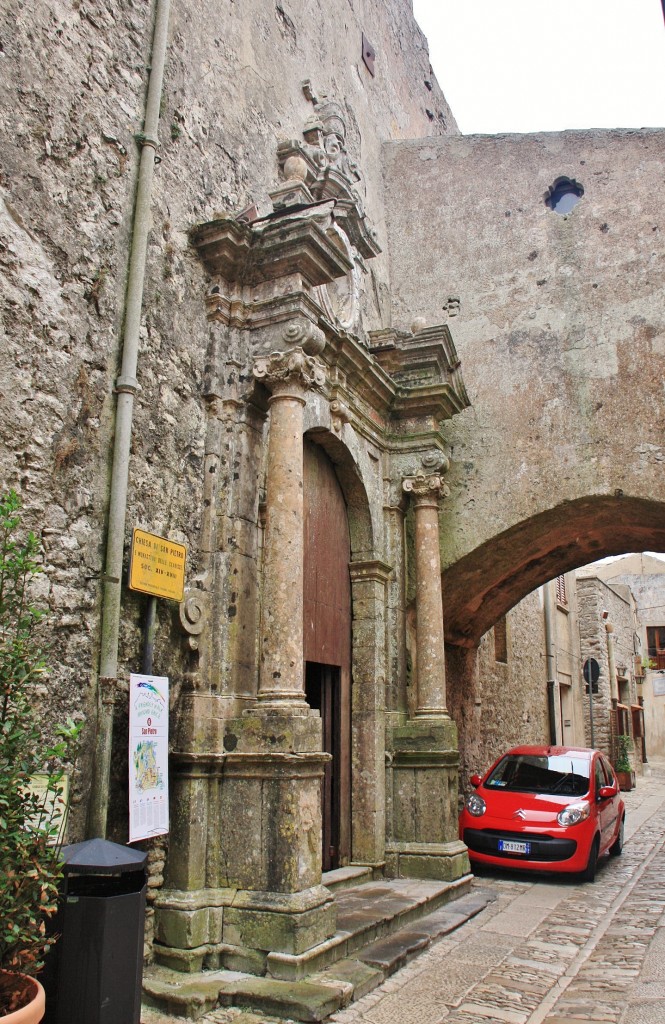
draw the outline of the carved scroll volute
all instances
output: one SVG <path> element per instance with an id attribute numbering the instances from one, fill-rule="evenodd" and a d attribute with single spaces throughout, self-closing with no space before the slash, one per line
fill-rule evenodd
<path id="1" fill-rule="evenodd" d="M 208 594 L 200 589 L 187 589 L 184 598 L 179 607 L 180 626 L 188 637 L 188 644 L 191 650 L 199 650 L 199 639 L 207 623 Z"/>
<path id="2" fill-rule="evenodd" d="M 437 503 L 451 493 L 442 476 L 448 471 L 450 463 L 446 455 L 439 451 L 432 451 L 423 455 L 421 459 L 421 468 L 403 480 L 403 490 L 408 494 L 412 495 L 417 505 L 426 502 Z"/>
<path id="3" fill-rule="evenodd" d="M 448 487 L 444 482 L 442 477 L 437 475 L 427 475 L 424 473 L 420 473 L 414 476 L 404 479 L 403 484 L 403 489 L 406 493 L 411 494 L 417 504 L 429 501 L 437 503 L 443 498 L 447 497 L 451 493 Z"/>

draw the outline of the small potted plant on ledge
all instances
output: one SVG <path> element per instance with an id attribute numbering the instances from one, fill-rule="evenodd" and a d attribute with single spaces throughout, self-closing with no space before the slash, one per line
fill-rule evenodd
<path id="1" fill-rule="evenodd" d="M 635 785 L 635 774 L 632 768 L 629 756 L 630 750 L 630 739 L 628 735 L 623 734 L 618 736 L 618 752 L 615 765 L 615 769 L 621 791 L 629 791 L 633 789 Z"/>
<path id="2" fill-rule="evenodd" d="M 71 758 L 81 726 L 71 721 L 55 731 L 55 742 L 43 742 L 37 688 L 45 670 L 45 662 L 38 646 L 36 628 L 44 614 L 30 602 L 30 580 L 41 570 L 38 563 L 39 545 L 34 533 L 20 535 L 20 502 L 14 491 L 0 498 L 0 1021 L 15 1024 L 32 1024 L 41 1020 L 44 1013 L 44 990 L 34 976 L 42 968 L 45 954 L 53 940 L 47 936 L 47 921 L 56 911 L 61 871 L 59 836 L 64 825 L 64 763 Z"/>

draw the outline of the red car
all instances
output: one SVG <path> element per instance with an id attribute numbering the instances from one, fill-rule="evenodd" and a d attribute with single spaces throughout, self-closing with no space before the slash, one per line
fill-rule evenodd
<path id="1" fill-rule="evenodd" d="M 459 821 L 459 835 L 467 846 L 472 863 L 540 871 L 578 873 L 587 881 L 594 881 L 598 858 L 606 852 L 617 857 L 622 852 L 625 816 L 625 807 L 614 771 L 606 756 L 598 750 L 553 746 L 520 746 L 509 751 L 496 761 L 484 777 L 475 774 L 470 780 L 476 791 L 466 799 Z"/>

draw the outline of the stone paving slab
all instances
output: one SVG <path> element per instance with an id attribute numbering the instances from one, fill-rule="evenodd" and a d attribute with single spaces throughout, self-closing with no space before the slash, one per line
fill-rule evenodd
<path id="1" fill-rule="evenodd" d="M 599 867 L 597 882 L 591 886 L 568 879 L 546 882 L 535 876 L 533 882 L 484 875 L 481 882 L 495 891 L 496 901 L 486 911 L 405 967 L 365 999 L 332 1016 L 337 1024 L 590 1024 L 665 1024 L 665 1003 L 660 1001 L 665 984 L 663 961 L 665 953 L 665 765 L 657 765 L 650 779 L 640 780 L 637 790 L 625 795 L 628 809 L 627 841 L 622 858 L 606 859 Z"/>
<path id="2" fill-rule="evenodd" d="M 628 812 L 624 855 L 601 863 L 595 885 L 579 884 L 572 880 L 494 876 L 477 879 L 466 900 L 483 890 L 492 892 L 495 900 L 453 932 L 443 936 L 376 989 L 329 1018 L 337 1024 L 549 1024 L 665 1024 L 665 764 L 655 764 L 650 778 L 639 780 L 637 789 L 625 795 Z M 210 1011 L 201 1020 L 207 1024 L 276 1024 L 276 1018 L 228 1007 Z M 141 1024 L 174 1024 L 174 1018 L 147 1017 Z M 434 913 L 453 912 L 456 902 Z M 421 931 L 422 920 L 411 930 Z M 513 925 L 521 918 L 521 931 Z"/>

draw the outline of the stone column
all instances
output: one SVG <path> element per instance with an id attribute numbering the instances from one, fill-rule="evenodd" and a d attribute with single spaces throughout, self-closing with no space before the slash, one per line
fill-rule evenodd
<path id="1" fill-rule="evenodd" d="M 416 630 L 416 708 L 414 718 L 392 727 L 387 738 L 390 756 L 388 779 L 391 834 L 386 845 L 386 869 L 391 875 L 458 881 L 469 874 L 467 847 L 457 839 L 457 810 L 459 754 L 456 728 L 447 711 L 438 515 L 440 497 L 448 493 L 440 474 L 442 464 L 447 467 L 447 459 L 435 452 L 436 466 L 433 472 L 421 472 L 403 481 L 403 490 L 413 496 L 415 516 Z"/>
<path id="2" fill-rule="evenodd" d="M 299 348 L 257 360 L 253 375 L 271 390 L 266 483 L 266 527 L 263 574 L 263 597 L 258 701 L 265 708 L 305 707 L 303 668 L 303 410 L 308 387 L 323 385 L 325 372 L 317 360 Z"/>
<path id="3" fill-rule="evenodd" d="M 449 492 L 440 475 L 422 475 L 404 479 L 402 488 L 414 498 L 415 520 L 416 599 L 417 634 L 416 645 L 417 669 L 417 718 L 449 718 L 446 702 L 444 639 L 438 511 L 440 498 Z"/>

